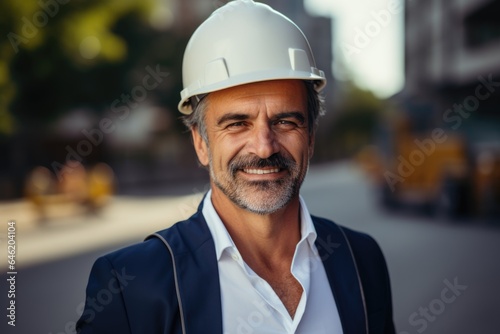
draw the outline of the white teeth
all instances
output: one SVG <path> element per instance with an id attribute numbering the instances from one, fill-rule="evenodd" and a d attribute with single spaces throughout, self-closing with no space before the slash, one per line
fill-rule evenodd
<path id="1" fill-rule="evenodd" d="M 271 169 L 244 169 L 244 172 L 250 174 L 257 174 L 261 175 L 264 174 L 275 173 L 279 172 L 279 168 L 275 168 Z"/>

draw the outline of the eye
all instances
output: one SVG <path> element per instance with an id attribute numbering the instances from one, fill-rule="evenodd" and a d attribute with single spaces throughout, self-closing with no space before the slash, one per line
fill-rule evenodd
<path id="1" fill-rule="evenodd" d="M 279 129 L 284 130 L 291 130 L 296 128 L 299 126 L 296 122 L 289 120 L 278 120 L 273 123 L 273 126 Z"/>
<path id="2" fill-rule="evenodd" d="M 242 127 L 245 126 L 245 122 L 241 121 L 237 121 L 239 122 L 234 122 L 227 125 L 226 128 L 227 129 L 237 129 Z"/>

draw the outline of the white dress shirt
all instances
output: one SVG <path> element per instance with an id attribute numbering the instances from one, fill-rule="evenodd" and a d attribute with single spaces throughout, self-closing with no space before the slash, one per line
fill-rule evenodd
<path id="1" fill-rule="evenodd" d="M 304 334 L 343 333 L 337 307 L 322 263 L 316 247 L 314 243 L 317 237 L 313 223 L 304 201 L 300 197 L 301 227 L 301 239 L 297 245 L 291 267 L 291 272 L 304 289 L 293 319 L 289 314 L 283 303 L 268 283 L 257 275 L 243 260 L 231 237 L 214 208 L 211 199 L 211 190 L 204 199 L 202 211 L 214 240 L 220 279 L 223 325 L 223 334 L 276 333 L 299 333 Z"/>

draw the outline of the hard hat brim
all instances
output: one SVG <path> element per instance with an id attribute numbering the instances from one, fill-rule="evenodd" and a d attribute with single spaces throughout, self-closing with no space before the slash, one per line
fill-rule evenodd
<path id="1" fill-rule="evenodd" d="M 306 72 L 289 70 L 285 70 L 278 74 L 276 70 L 265 72 L 255 72 L 228 78 L 224 81 L 201 87 L 188 87 L 181 91 L 181 100 L 178 105 L 178 110 L 187 116 L 193 112 L 190 100 L 193 96 L 202 95 L 229 88 L 246 84 L 265 81 L 280 80 L 294 80 L 315 81 L 315 89 L 318 93 L 325 87 L 327 82 L 323 71 L 313 69 L 316 71 Z"/>

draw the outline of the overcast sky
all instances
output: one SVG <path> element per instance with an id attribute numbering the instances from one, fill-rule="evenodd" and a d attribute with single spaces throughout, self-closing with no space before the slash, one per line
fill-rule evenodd
<path id="1" fill-rule="evenodd" d="M 335 18 L 334 47 L 335 60 L 334 65 L 334 75 L 340 79 L 350 77 L 360 86 L 371 90 L 380 97 L 387 97 L 401 90 L 404 82 L 403 59 L 403 0 L 305 0 L 306 8 L 313 13 L 325 16 L 330 14 Z"/>

